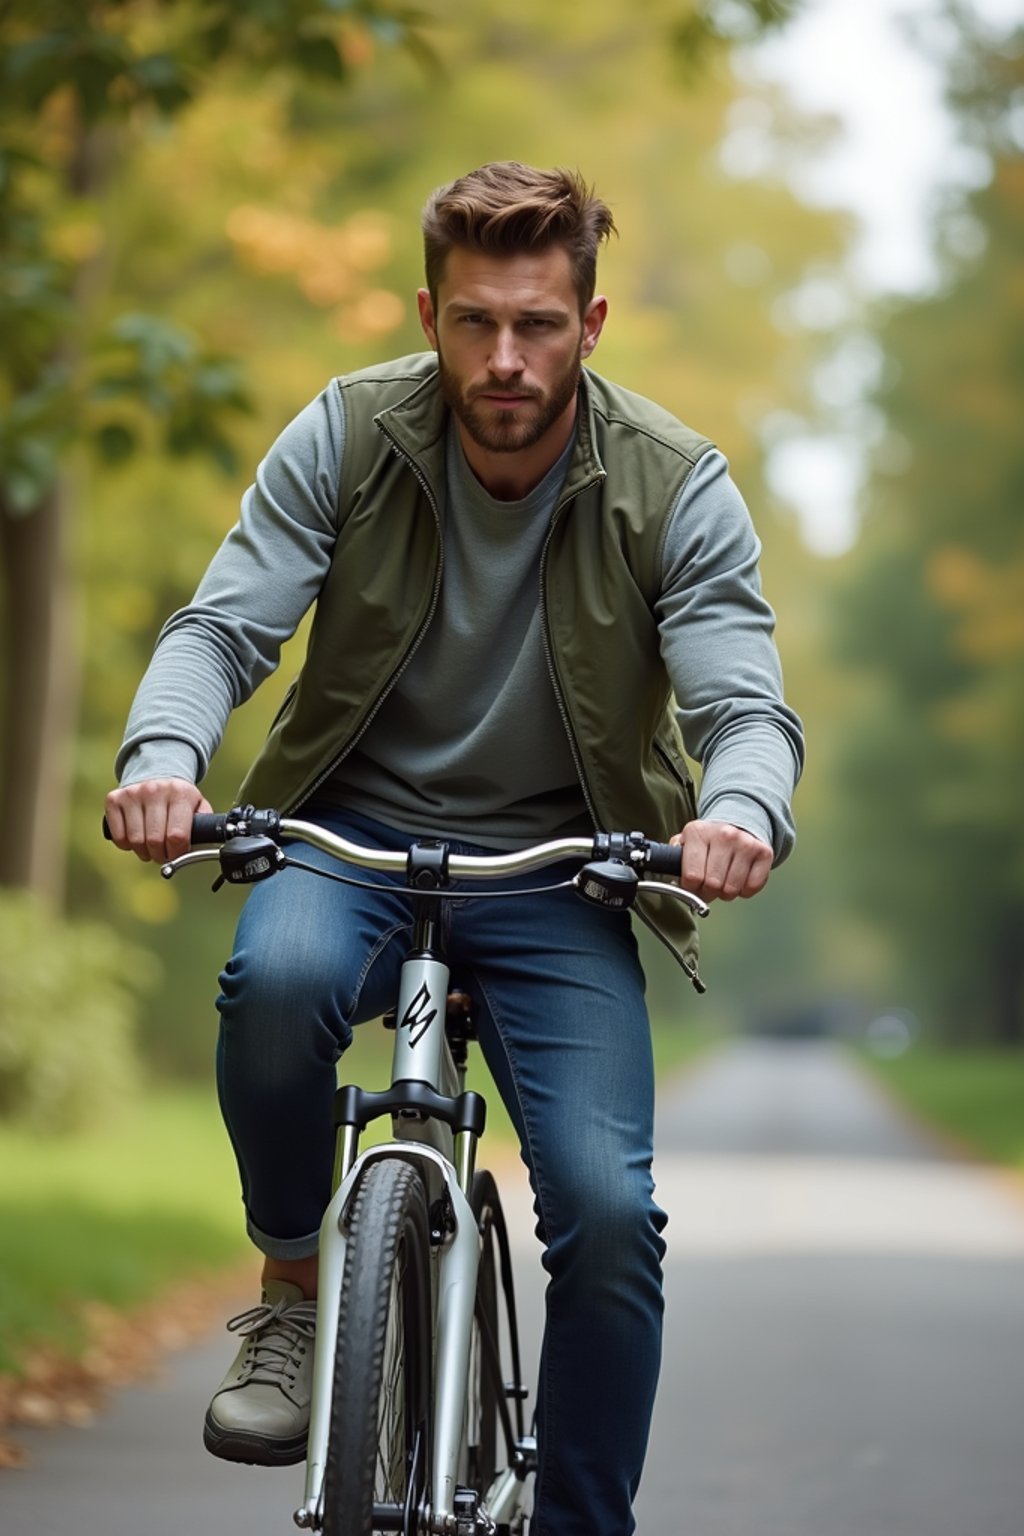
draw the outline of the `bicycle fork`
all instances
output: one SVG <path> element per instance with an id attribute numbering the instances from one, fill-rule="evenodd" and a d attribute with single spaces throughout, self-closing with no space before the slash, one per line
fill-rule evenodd
<path id="1" fill-rule="evenodd" d="M 436 904 L 425 900 L 417 903 L 413 948 L 403 964 L 396 1017 L 396 1035 L 391 1088 L 374 1094 L 347 1084 L 338 1091 L 336 1110 L 338 1129 L 334 1193 L 321 1224 L 317 1326 L 304 1502 L 294 1515 L 297 1526 L 320 1530 L 349 1208 L 355 1191 L 369 1161 L 396 1156 L 419 1164 L 431 1209 L 444 1211 L 436 1252 L 436 1334 L 430 1530 L 457 1536 L 467 1530 L 466 1513 L 456 1500 L 479 1255 L 479 1236 L 467 1195 L 472 1179 L 476 1144 L 484 1123 L 484 1100 L 474 1092 L 462 1092 L 444 1033 L 450 970 L 435 946 Z M 371 1119 L 390 1112 L 397 1139 L 358 1154 L 359 1133 Z"/>

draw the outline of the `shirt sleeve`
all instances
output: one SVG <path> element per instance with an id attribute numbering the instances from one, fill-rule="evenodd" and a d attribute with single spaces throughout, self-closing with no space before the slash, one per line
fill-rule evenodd
<path id="1" fill-rule="evenodd" d="M 781 667 L 774 641 L 774 613 L 762 594 L 758 568 L 760 545 L 742 496 L 732 480 L 724 455 L 711 449 L 697 462 L 670 515 L 663 544 L 662 589 L 656 608 L 662 654 L 675 692 L 679 723 L 687 751 L 703 768 L 697 813 L 703 819 L 734 824 L 772 845 L 777 863 L 788 855 L 796 838 L 790 802 L 805 759 L 801 721 L 783 700 Z"/>
<path id="2" fill-rule="evenodd" d="M 244 494 L 239 519 L 212 560 L 190 604 L 172 615 L 159 635 L 154 654 L 133 702 L 115 769 L 121 785 L 156 777 L 203 778 L 231 714 L 278 665 L 280 650 L 317 597 L 329 567 L 337 535 L 337 500 L 345 426 L 342 393 L 334 381 L 283 430 L 258 468 L 255 481 Z"/>

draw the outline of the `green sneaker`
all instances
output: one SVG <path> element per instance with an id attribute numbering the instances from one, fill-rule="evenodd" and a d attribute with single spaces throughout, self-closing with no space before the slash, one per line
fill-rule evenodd
<path id="1" fill-rule="evenodd" d="M 304 1299 L 298 1286 L 284 1280 L 269 1280 L 264 1286 L 261 1304 L 229 1320 L 227 1328 L 243 1337 L 241 1348 L 211 1402 L 205 1418 L 203 1442 L 212 1455 L 231 1461 L 270 1466 L 288 1465 L 304 1460 L 309 1422 L 316 1312 L 316 1302 Z"/>

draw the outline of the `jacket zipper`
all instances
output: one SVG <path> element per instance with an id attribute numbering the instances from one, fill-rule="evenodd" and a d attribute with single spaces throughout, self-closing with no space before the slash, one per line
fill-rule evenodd
<path id="1" fill-rule="evenodd" d="M 379 428 L 388 439 L 393 451 L 413 472 L 423 491 L 434 518 L 438 535 L 438 559 L 431 599 L 424 620 L 400 662 L 386 682 L 361 726 L 290 809 L 295 808 L 308 800 L 334 771 L 364 735 L 389 694 L 415 654 L 435 614 L 441 589 L 444 558 L 441 519 L 436 499 L 426 477 L 411 456 L 402 449 L 388 429 L 382 424 Z"/>

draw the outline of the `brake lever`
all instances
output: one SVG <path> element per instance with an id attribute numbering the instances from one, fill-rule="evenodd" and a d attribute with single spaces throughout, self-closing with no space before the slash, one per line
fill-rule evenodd
<path id="1" fill-rule="evenodd" d="M 212 861 L 219 861 L 220 856 L 219 849 L 214 848 L 199 850 L 194 850 L 166 863 L 161 866 L 160 873 L 163 878 L 170 880 L 181 869 L 193 864 Z"/>
<path id="2" fill-rule="evenodd" d="M 710 907 L 699 897 L 675 884 L 657 881 L 639 880 L 637 886 L 637 891 L 657 895 L 670 895 L 683 902 L 697 917 L 704 918 L 710 915 Z"/>

